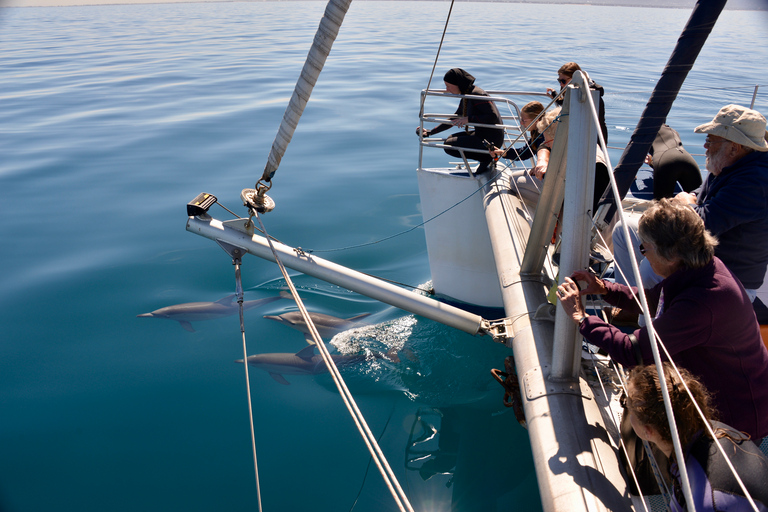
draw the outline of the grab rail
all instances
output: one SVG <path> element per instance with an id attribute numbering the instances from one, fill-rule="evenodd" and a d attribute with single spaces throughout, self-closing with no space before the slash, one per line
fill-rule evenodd
<path id="1" fill-rule="evenodd" d="M 523 128 L 520 124 L 520 108 L 514 98 L 526 98 L 539 97 L 551 100 L 549 96 L 544 93 L 538 93 L 522 91 L 487 91 L 489 96 L 454 94 L 441 90 L 430 89 L 421 91 L 419 134 L 423 133 L 425 123 L 433 123 L 437 125 L 450 122 L 455 117 L 455 113 L 425 113 L 425 105 L 427 96 L 463 99 L 463 98 L 490 101 L 504 105 L 511 115 L 501 115 L 502 121 L 509 120 L 516 121 L 512 124 L 505 123 L 501 124 L 468 123 L 467 125 L 476 128 L 501 128 L 504 132 L 504 146 L 509 146 L 523 139 Z M 425 138 L 420 135 L 418 167 L 423 168 L 423 151 L 424 147 L 455 150 L 460 153 L 468 172 L 472 173 L 464 153 L 487 153 L 489 150 L 442 144 L 438 142 L 447 140 L 443 138 L 435 138 L 431 137 Z M 512 137 L 509 132 L 517 135 Z"/>

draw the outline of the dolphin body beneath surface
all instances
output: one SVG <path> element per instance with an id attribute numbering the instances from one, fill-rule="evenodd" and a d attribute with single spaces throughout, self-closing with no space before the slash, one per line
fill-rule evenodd
<path id="1" fill-rule="evenodd" d="M 247 358 L 248 365 L 266 371 L 277 382 L 284 385 L 291 385 L 283 375 L 317 375 L 328 371 L 322 356 L 314 353 L 315 345 L 308 345 L 295 354 L 291 353 L 269 353 L 253 355 Z M 354 355 L 346 355 L 330 354 L 336 366 L 341 368 L 345 366 L 361 363 L 367 361 L 367 356 L 362 354 Z M 378 359 L 386 357 L 383 353 L 373 353 L 372 357 Z M 242 364 L 242 359 L 235 361 Z"/>
<path id="2" fill-rule="evenodd" d="M 321 338 L 329 339 L 334 337 L 338 333 L 351 329 L 368 325 L 359 321 L 366 317 L 370 316 L 370 312 L 344 319 L 320 313 L 309 312 L 309 316 L 315 325 Z M 315 343 L 303 318 L 300 311 L 294 311 L 278 315 L 266 315 L 265 318 L 277 321 L 282 324 L 297 330 L 303 333 L 307 342 L 311 345 Z"/>
<path id="3" fill-rule="evenodd" d="M 239 313 L 239 306 L 234 293 L 215 302 L 196 302 L 180 304 L 164 307 L 149 313 L 137 315 L 137 317 L 162 318 L 178 321 L 182 328 L 190 332 L 196 332 L 190 322 L 202 321 L 221 318 Z M 243 311 L 259 307 L 283 298 L 282 293 L 281 296 L 245 301 L 243 303 Z"/>

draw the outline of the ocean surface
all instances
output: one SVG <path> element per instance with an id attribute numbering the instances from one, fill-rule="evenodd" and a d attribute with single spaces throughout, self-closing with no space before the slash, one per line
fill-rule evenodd
<path id="1" fill-rule="evenodd" d="M 172 319 L 136 317 L 167 306 L 223 299 L 236 291 L 231 258 L 214 243 L 185 231 L 186 206 L 199 192 L 211 192 L 227 207 L 245 217 L 239 192 L 256 184 L 326 4 L 296 1 L 127 5 L 0 9 L 0 191 L 5 219 L 0 226 L 0 318 L 0 511 L 242 511 L 257 509 L 244 373 L 238 315 L 191 322 L 191 331 Z M 430 274 L 422 228 L 373 244 L 422 222 L 416 179 L 419 93 L 427 84 L 450 4 L 446 2 L 354 2 L 269 193 L 278 206 L 263 218 L 269 234 L 290 245 L 318 251 L 317 255 L 358 270 L 414 286 L 428 286 Z M 311 278 L 291 273 L 309 310 L 343 318 L 364 314 L 366 327 L 337 336 L 331 344 L 337 353 L 404 351 L 401 361 L 372 360 L 344 369 L 349 386 L 416 511 L 539 510 L 540 505 L 527 434 L 502 403 L 503 390 L 489 375 L 511 351 L 484 338 L 474 337 Z M 611 159 L 615 165 L 689 14 L 685 10 L 467 2 L 454 7 L 433 84 L 451 67 L 467 68 L 485 90 L 543 90 L 554 85 L 558 66 L 576 60 L 605 88 Z M 250 372 L 263 510 L 388 511 L 396 508 L 328 375 L 285 375 L 288 386 L 255 367 Z M 755 108 L 767 113 L 768 12 L 725 11 L 718 22 L 668 120 L 703 165 L 703 136 L 691 132 L 727 103 L 749 104 L 759 84 Z M 248 354 L 297 352 L 306 346 L 302 333 L 264 317 L 296 310 L 294 302 L 283 298 L 244 313 Z M 248 256 L 241 273 L 247 301 L 277 296 L 285 284 L 276 265 Z M 424 157 L 436 166 L 448 160 L 440 151 Z M 210 212 L 223 221 L 232 216 L 216 205 Z"/>

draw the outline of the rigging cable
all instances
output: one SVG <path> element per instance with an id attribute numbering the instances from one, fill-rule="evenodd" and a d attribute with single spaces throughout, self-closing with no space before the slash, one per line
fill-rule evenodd
<path id="1" fill-rule="evenodd" d="M 309 330 L 322 357 L 339 391 L 341 396 L 367 447 L 399 509 L 403 511 L 414 512 L 410 503 L 379 446 L 375 437 L 371 431 L 343 379 L 308 312 L 300 298 L 296 289 L 276 251 L 269 236 L 266 236 L 275 261 L 278 265 L 300 311 L 304 321 Z M 263 232 L 266 233 L 266 229 L 263 224 L 259 213 L 254 211 Z"/>
<path id="2" fill-rule="evenodd" d="M 252 397 L 251 397 L 246 339 L 244 325 L 244 303 L 240 264 L 242 257 L 247 251 L 218 240 L 219 245 L 232 257 L 232 262 L 235 267 L 236 291 L 236 295 L 239 306 L 239 310 L 240 328 L 242 337 L 243 351 L 243 361 L 245 369 L 245 376 L 250 428 L 252 451 L 254 466 L 256 487 L 259 512 L 262 512 L 262 505 L 257 457 L 253 416 Z"/>
<path id="3" fill-rule="evenodd" d="M 432 70 L 429 78 L 427 86 L 427 90 L 429 90 L 439 57 L 441 49 L 443 44 L 450 19 L 455 0 L 451 0 L 451 4 L 449 10 L 446 20 L 440 43 L 437 51 Z M 422 115 L 423 113 L 423 103 L 422 105 Z"/>
<path id="4" fill-rule="evenodd" d="M 653 323 L 649 308 L 642 285 L 638 263 L 634 251 L 629 251 L 631 261 L 636 281 L 638 285 L 638 295 L 641 302 L 643 312 L 648 320 L 647 328 L 650 340 L 658 339 Z M 685 461 L 683 449 L 680 443 L 676 421 L 673 414 L 669 392 L 666 386 L 661 386 L 662 396 L 669 422 L 674 451 L 679 461 Z M 603 150 L 609 172 L 610 185 L 613 197 L 617 198 L 621 197 L 607 150 L 605 141 L 601 131 L 597 130 L 599 146 Z M 682 484 L 682 488 L 686 501 L 693 507 L 693 502 L 686 464 L 679 464 L 679 472 Z M 593 99 L 582 72 L 577 71 L 574 78 L 578 75 L 582 76 L 581 80 L 585 89 L 584 94 L 589 105 L 594 125 L 599 127 L 599 120 Z M 650 343 L 660 382 L 666 382 L 657 343 Z M 630 239 L 629 231 L 622 208 L 616 208 L 626 239 Z M 608 194 L 607 190 L 604 195 Z"/>

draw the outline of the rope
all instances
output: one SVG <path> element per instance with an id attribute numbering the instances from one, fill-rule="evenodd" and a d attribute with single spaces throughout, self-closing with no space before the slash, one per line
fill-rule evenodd
<path id="1" fill-rule="evenodd" d="M 252 400 L 250 387 L 246 340 L 244 325 L 244 305 L 240 266 L 240 258 L 234 258 L 233 263 L 235 266 L 236 288 L 236 292 L 239 309 L 240 326 L 242 338 L 246 386 L 249 416 L 252 451 L 254 465 L 256 486 L 259 512 L 262 512 L 262 505 L 256 447 L 253 414 Z"/>
<path id="2" fill-rule="evenodd" d="M 426 90 L 429 90 L 431 83 L 436 67 L 437 63 L 444 40 L 454 3 L 455 0 L 451 0 L 449 11 L 445 24 L 440 43 L 438 48 L 433 66 L 428 82 Z M 422 107 L 423 110 L 423 104 Z"/>
<path id="3" fill-rule="evenodd" d="M 633 251 L 629 251 L 630 258 L 638 287 L 638 294 L 644 314 L 648 320 L 646 327 L 650 339 L 658 339 L 652 320 L 641 279 L 637 260 Z M 667 387 L 661 387 L 663 401 L 667 412 L 674 449 L 676 455 L 679 461 L 684 461 L 684 453 L 677 434 L 678 430 L 676 424 Z M 615 198 L 621 198 L 602 132 L 597 129 L 599 145 L 604 153 L 610 181 L 611 190 Z M 682 462 L 679 467 L 683 491 L 686 501 L 693 507 L 693 500 L 686 467 Z M 650 343 L 660 381 L 665 382 L 664 372 L 657 343 Z M 594 126 L 600 126 L 596 108 L 591 94 L 585 94 L 590 107 Z M 630 240 L 629 231 L 622 208 L 616 208 L 626 239 Z M 589 91 L 587 81 L 583 79 L 583 86 Z"/>
<path id="4" fill-rule="evenodd" d="M 343 400 L 386 484 L 401 511 L 413 512 L 414 511 L 380 448 L 376 439 L 372 433 L 344 381 L 329 352 L 318 332 L 295 287 L 279 257 L 272 243 L 270 237 L 266 237 L 275 260 L 279 267 L 295 301 L 322 357 L 338 389 Z M 257 211 L 256 216 L 262 229 L 266 234 L 266 229 L 263 224 L 260 215 Z"/>

